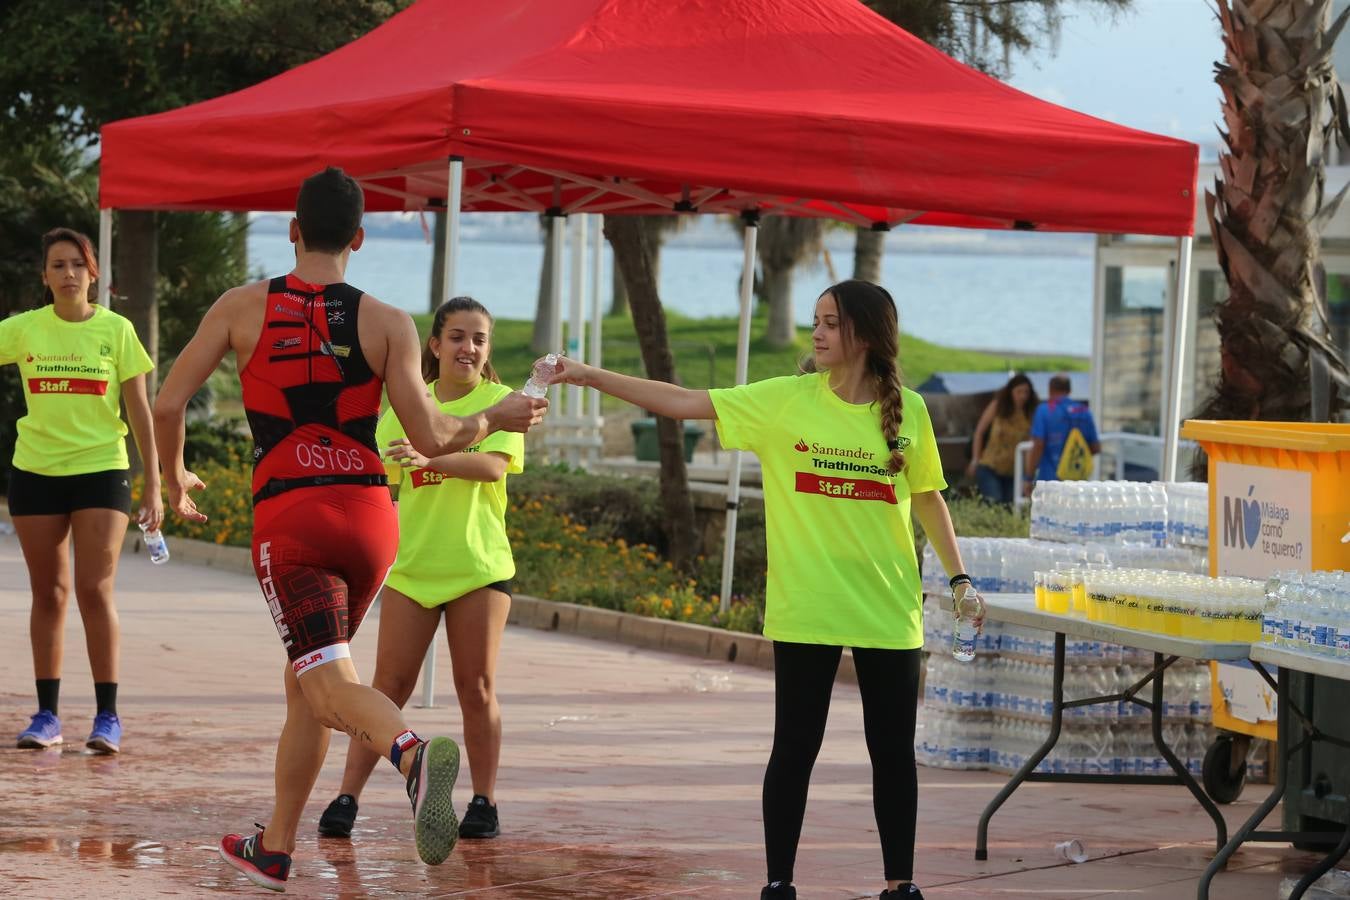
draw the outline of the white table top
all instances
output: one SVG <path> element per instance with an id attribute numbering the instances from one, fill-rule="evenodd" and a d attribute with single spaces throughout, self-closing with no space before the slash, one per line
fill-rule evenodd
<path id="1" fill-rule="evenodd" d="M 991 620 L 1059 633 L 1075 637 L 1123 645 L 1179 657 L 1201 660 L 1232 660 L 1247 659 L 1253 648 L 1252 644 L 1239 642 L 1221 642 L 1172 636 L 1089 620 L 1080 615 L 1064 615 L 1037 610 L 1033 594 L 996 593 L 984 595 L 988 608 L 987 617 Z M 951 598 L 949 594 L 941 600 L 943 608 L 951 609 Z"/>
<path id="2" fill-rule="evenodd" d="M 1251 646 L 1250 660 L 1315 675 L 1350 681 L 1350 661 L 1322 655 L 1307 653 L 1267 644 L 1258 643 Z"/>

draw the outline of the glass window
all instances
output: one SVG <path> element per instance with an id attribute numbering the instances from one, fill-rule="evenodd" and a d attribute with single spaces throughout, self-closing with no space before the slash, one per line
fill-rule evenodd
<path id="1" fill-rule="evenodd" d="M 1144 265 L 1107 265 L 1104 270 L 1105 332 L 1103 387 L 1103 410 L 1097 411 L 1099 430 L 1158 435 L 1161 410 L 1161 384 L 1165 355 L 1163 310 L 1167 291 L 1168 267 Z"/>

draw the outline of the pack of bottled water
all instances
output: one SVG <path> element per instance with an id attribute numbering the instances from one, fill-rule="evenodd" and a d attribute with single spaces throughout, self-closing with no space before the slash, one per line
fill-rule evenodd
<path id="1" fill-rule="evenodd" d="M 1302 573 L 1292 571 L 1276 573 L 1265 585 L 1265 600 L 1261 625 L 1261 642 L 1289 649 L 1350 661 L 1350 575 L 1339 571 Z"/>
<path id="2" fill-rule="evenodd" d="M 924 703 L 929 708 L 955 714 L 987 712 L 1049 721 L 1052 715 L 1053 669 L 1052 663 L 1005 657 L 978 656 L 972 665 L 953 661 L 948 654 L 930 654 L 925 674 Z M 1166 720 L 1208 720 L 1211 716 L 1210 674 L 1207 666 L 1178 662 L 1169 668 L 1164 679 L 1163 715 Z M 1094 661 L 1065 666 L 1064 695 L 1066 702 L 1123 693 L 1146 675 L 1152 665 L 1126 664 L 1104 665 Z M 1064 719 L 1144 719 L 1150 714 L 1144 706 L 1125 700 L 1066 708 Z M 1136 694 L 1142 700 L 1152 700 L 1151 686 Z"/>
<path id="3" fill-rule="evenodd" d="M 1137 723 L 1113 723 L 1086 721 L 1066 723 L 1055 747 L 1038 765 L 1036 771 L 1060 774 L 1135 775 L 1163 775 L 1171 773 L 1171 768 L 1155 747 L 1149 725 Z M 1045 740 L 1048 731 L 1044 724 L 1010 717 L 997 716 L 990 723 L 991 743 L 988 766 L 996 772 L 1010 773 L 1020 768 Z M 1205 753 L 1214 736 L 1213 728 L 1205 724 L 1178 722 L 1163 726 L 1164 741 L 1192 775 L 1200 776 Z"/>
<path id="4" fill-rule="evenodd" d="M 1031 537 L 1070 542 L 1105 542 L 1130 541 L 1164 546 L 1167 539 L 1167 499 L 1165 485 L 1156 482 L 1112 481 L 1039 481 L 1032 492 Z"/>
<path id="5" fill-rule="evenodd" d="M 1171 545 L 1208 548 L 1209 497 L 1207 484 L 1194 482 L 1169 482 L 1164 485 L 1167 507 L 1167 531 L 1168 541 Z"/>
<path id="6" fill-rule="evenodd" d="M 992 720 L 987 716 L 958 716 L 925 714 L 917 724 L 915 744 L 916 762 L 927 767 L 953 769 L 987 769 L 990 765 L 991 728 Z"/>

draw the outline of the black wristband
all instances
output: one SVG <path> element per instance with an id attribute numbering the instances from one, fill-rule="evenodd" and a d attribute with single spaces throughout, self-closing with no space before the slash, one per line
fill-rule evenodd
<path id="1" fill-rule="evenodd" d="M 962 582 L 969 583 L 973 585 L 973 581 L 970 576 L 964 573 L 961 573 L 953 576 L 949 579 L 949 588 L 954 589 L 955 585 Z"/>

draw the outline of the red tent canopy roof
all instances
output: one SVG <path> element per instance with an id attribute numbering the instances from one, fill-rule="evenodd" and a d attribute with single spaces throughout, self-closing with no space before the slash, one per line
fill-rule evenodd
<path id="1" fill-rule="evenodd" d="M 340 165 L 364 183 L 371 211 L 443 207 L 451 155 L 466 160 L 463 209 L 653 213 L 676 210 L 816 215 L 859 223 L 908 223 L 1179 235 L 1192 233 L 1197 150 L 1192 144 L 1115 125 L 1038 100 L 956 62 L 851 0 L 423 0 L 368 34 L 333 53 L 245 90 L 166 113 L 109 123 L 103 130 L 101 205 L 106 208 L 290 210 L 301 179 L 326 165 Z"/>

